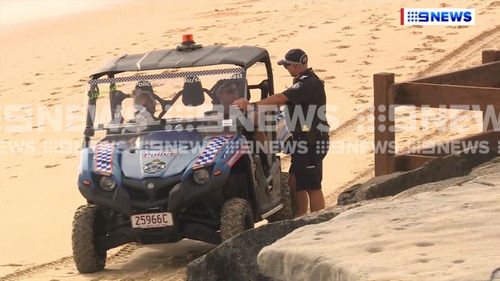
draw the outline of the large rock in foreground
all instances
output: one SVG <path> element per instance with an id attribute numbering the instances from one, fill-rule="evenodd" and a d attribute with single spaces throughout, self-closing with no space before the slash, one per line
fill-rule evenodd
<path id="1" fill-rule="evenodd" d="M 263 248 L 258 257 L 258 265 L 263 273 L 277 280 L 308 280 L 312 281 L 373 280 L 424 281 L 455 280 L 496 280 L 500 266 L 500 173 L 480 177 L 440 191 L 419 193 L 415 195 L 371 203 L 342 213 L 330 221 L 300 228 L 269 246 Z"/>
<path id="2" fill-rule="evenodd" d="M 190 263 L 187 268 L 188 281 L 220 281 L 224 280 L 231 281 L 271 281 L 272 279 L 265 277 L 259 270 L 257 263 L 257 255 L 262 248 L 273 243 L 278 239 L 288 234 L 294 230 L 305 225 L 321 223 L 331 219 L 343 211 L 358 206 L 354 205 L 331 208 L 322 212 L 313 214 L 296 219 L 267 224 L 251 230 L 242 233 L 233 238 L 226 241 L 210 252 Z"/>

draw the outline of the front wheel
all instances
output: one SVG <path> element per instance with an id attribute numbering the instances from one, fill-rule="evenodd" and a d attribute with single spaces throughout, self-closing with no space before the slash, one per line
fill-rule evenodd
<path id="1" fill-rule="evenodd" d="M 282 209 L 268 217 L 267 220 L 270 222 L 274 222 L 289 219 L 293 219 L 295 216 L 295 211 L 293 199 L 290 186 L 289 185 L 289 174 L 281 171 L 281 204 L 283 205 Z"/>
<path id="2" fill-rule="evenodd" d="M 221 215 L 221 237 L 223 242 L 237 235 L 247 229 L 250 229 L 254 227 L 254 221 L 252 209 L 248 201 L 244 199 L 240 198 L 231 198 L 225 202 L 222 208 Z"/>
<path id="3" fill-rule="evenodd" d="M 92 273 L 104 269 L 107 255 L 106 250 L 100 248 L 97 242 L 99 236 L 104 234 L 105 220 L 97 205 L 88 204 L 79 207 L 75 213 L 73 221 L 72 238 L 72 243 L 73 257 L 77 268 L 80 273 Z"/>

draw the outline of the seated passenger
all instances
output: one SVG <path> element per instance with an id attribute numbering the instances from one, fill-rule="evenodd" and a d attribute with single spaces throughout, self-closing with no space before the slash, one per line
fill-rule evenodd
<path id="1" fill-rule="evenodd" d="M 136 85 L 132 93 L 133 105 L 136 110 L 134 114 L 134 122 L 137 123 L 148 122 L 155 121 L 154 113 L 155 115 L 156 102 L 152 94 L 153 90 L 151 84 L 147 81 L 139 81 Z"/>

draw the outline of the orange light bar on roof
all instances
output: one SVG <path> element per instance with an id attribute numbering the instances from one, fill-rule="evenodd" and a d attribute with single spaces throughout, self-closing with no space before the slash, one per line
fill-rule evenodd
<path id="1" fill-rule="evenodd" d="M 193 38 L 193 34 L 184 34 L 182 38 L 182 42 L 184 43 L 189 42 L 194 42 Z"/>
<path id="2" fill-rule="evenodd" d="M 179 45 L 178 45 L 176 49 L 179 51 L 191 51 L 202 48 L 202 45 L 200 44 L 196 44 L 194 41 L 193 34 L 184 34 L 182 37 L 182 43 Z"/>

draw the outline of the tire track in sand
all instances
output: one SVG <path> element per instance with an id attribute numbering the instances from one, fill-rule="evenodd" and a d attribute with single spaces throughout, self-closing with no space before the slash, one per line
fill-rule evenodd
<path id="1" fill-rule="evenodd" d="M 33 266 L 23 269 L 14 272 L 0 277 L 0 281 L 12 281 L 23 280 L 43 271 L 54 269 L 59 267 L 68 266 L 73 264 L 73 256 L 68 256 L 49 262 Z M 116 253 L 107 258 L 107 265 L 122 260 L 133 253 L 136 250 L 141 247 L 139 244 L 133 243 L 129 243 L 124 246 Z"/>
<path id="2" fill-rule="evenodd" d="M 420 77 L 432 74 L 464 68 L 476 63 L 475 60 L 483 49 L 492 48 L 499 45 L 500 37 L 500 25 L 488 30 L 483 32 L 470 40 L 469 40 L 456 49 L 452 51 L 439 60 L 433 62 L 423 70 L 417 73 L 415 77 Z M 367 109 L 358 114 L 353 118 L 340 125 L 330 136 L 340 136 L 348 132 L 356 131 L 356 128 L 359 124 L 359 120 L 369 120 L 374 111 Z M 347 188 L 357 183 L 365 181 L 372 177 L 373 167 L 359 171 L 356 176 L 343 185 L 335 192 L 326 197 L 327 205 L 336 204 L 335 200 L 338 194 Z M 415 143 L 421 143 L 432 139 L 439 134 L 440 130 L 439 128 L 415 140 L 415 142 L 402 148 L 402 152 L 413 148 Z M 445 126 L 449 126 L 450 123 L 468 114 L 472 114 L 468 110 L 460 113 L 452 119 L 448 120 Z"/>

